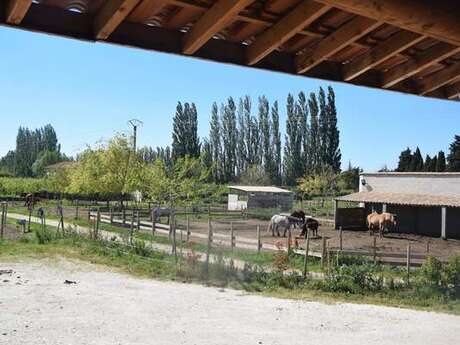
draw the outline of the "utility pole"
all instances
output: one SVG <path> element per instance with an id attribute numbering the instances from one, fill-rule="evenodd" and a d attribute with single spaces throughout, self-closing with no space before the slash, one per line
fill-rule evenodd
<path id="1" fill-rule="evenodd" d="M 128 124 L 132 126 L 133 128 L 133 149 L 134 153 L 136 153 L 137 145 L 137 128 L 143 124 L 143 122 L 137 119 L 132 119 L 128 121 Z"/>

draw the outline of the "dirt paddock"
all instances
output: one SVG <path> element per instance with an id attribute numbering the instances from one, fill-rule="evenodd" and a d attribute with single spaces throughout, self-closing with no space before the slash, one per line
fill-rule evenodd
<path id="1" fill-rule="evenodd" d="M 60 259 L 25 262 L 0 262 L 0 270 L 14 270 L 11 274 L 0 275 L 0 344 L 16 345 L 29 344 L 65 345 L 76 344 L 175 344 L 227 345 L 240 344 L 344 344 L 406 344 L 436 344 L 457 345 L 460 332 L 460 317 L 442 314 L 368 305 L 336 304 L 288 300 L 249 295 L 241 291 L 205 287 L 196 285 L 141 279 L 110 271 L 102 267 Z M 64 284 L 65 280 L 74 281 L 76 284 Z"/>
<path id="2" fill-rule="evenodd" d="M 386 233 L 382 239 L 377 236 L 376 242 L 378 251 L 400 253 L 405 253 L 408 244 L 411 244 L 412 253 L 425 253 L 429 249 L 430 253 L 440 258 L 447 259 L 454 255 L 460 255 L 460 241 L 456 240 L 445 240 L 412 234 L 394 233 Z M 286 239 L 282 237 L 272 237 L 271 233 L 267 233 L 268 221 L 252 219 L 232 220 L 235 236 L 253 239 L 257 239 L 257 226 L 260 227 L 262 243 L 276 244 L 278 242 L 284 245 L 286 244 Z M 353 250 L 371 250 L 373 244 L 373 240 L 368 231 L 361 231 L 343 230 L 343 248 Z M 319 250 L 321 243 L 322 235 L 328 239 L 330 247 L 339 247 L 339 232 L 332 228 L 332 222 L 320 221 L 321 225 L 319 231 L 319 236 L 316 238 L 312 238 L 311 245 L 312 250 Z M 212 224 L 213 232 L 230 236 L 230 220 L 225 220 L 213 219 Z M 195 220 L 190 222 L 190 230 L 193 232 L 206 233 L 208 228 L 207 220 Z M 293 236 L 297 237 L 300 244 L 302 244 L 303 239 L 298 238 L 300 234 L 300 229 L 293 229 Z M 185 228 L 185 222 L 181 221 L 178 226 L 183 229 Z"/>

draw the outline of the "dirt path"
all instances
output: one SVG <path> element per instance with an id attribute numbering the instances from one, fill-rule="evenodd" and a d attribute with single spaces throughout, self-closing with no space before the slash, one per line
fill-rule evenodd
<path id="1" fill-rule="evenodd" d="M 13 269 L 13 273 L 0 275 L 0 344 L 16 345 L 23 344 L 71 345 L 76 344 L 148 344 L 175 345 L 182 344 L 219 345 L 230 344 L 316 344 L 374 344 L 382 345 L 457 344 L 460 331 L 460 317 L 441 314 L 367 305 L 339 304 L 330 305 L 321 303 L 287 300 L 248 295 L 240 291 L 229 290 L 135 278 L 127 275 L 108 271 L 104 268 L 88 264 L 46 260 L 15 263 L 0 263 L 0 270 Z M 75 284 L 63 284 L 66 279 L 77 282 Z"/>

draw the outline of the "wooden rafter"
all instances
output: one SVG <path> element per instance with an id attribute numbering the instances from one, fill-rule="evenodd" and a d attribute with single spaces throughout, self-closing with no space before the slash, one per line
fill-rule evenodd
<path id="1" fill-rule="evenodd" d="M 165 22 L 163 26 L 170 29 L 181 28 L 190 22 L 200 17 L 201 11 L 194 9 L 187 9 L 183 8 L 171 18 L 167 21 Z"/>
<path id="2" fill-rule="evenodd" d="M 187 34 L 184 38 L 183 49 L 183 53 L 189 55 L 193 54 L 217 33 L 229 24 L 229 22 L 233 20 L 237 14 L 255 0 L 219 0 L 203 15 Z"/>
<path id="3" fill-rule="evenodd" d="M 433 46 L 425 51 L 403 63 L 398 65 L 383 73 L 381 88 L 389 88 L 410 77 L 416 74 L 430 66 L 439 62 L 455 54 L 460 52 L 460 48 L 444 43 L 440 43 Z"/>
<path id="4" fill-rule="evenodd" d="M 14 24 L 16 25 L 20 24 L 32 4 L 32 0 L 10 0 L 6 2 L 6 22 L 10 24 Z"/>
<path id="5" fill-rule="evenodd" d="M 102 40 L 107 39 L 110 35 L 126 18 L 137 5 L 139 4 L 140 0 L 112 0 L 107 2 L 97 15 L 94 21 L 94 29 L 96 38 Z"/>
<path id="6" fill-rule="evenodd" d="M 128 16 L 127 20 L 135 22 L 143 22 L 154 16 L 160 12 L 164 7 L 170 3 L 170 0 L 142 0 Z"/>
<path id="7" fill-rule="evenodd" d="M 331 8 L 331 7 L 308 0 L 303 1 L 277 23 L 268 29 L 259 36 L 256 39 L 247 49 L 247 60 L 249 65 L 255 64 L 307 26 L 324 14 Z"/>
<path id="8" fill-rule="evenodd" d="M 457 1 L 436 0 L 431 2 L 418 0 L 375 0 L 371 1 L 367 0 L 316 0 L 340 9 L 394 25 L 401 28 L 434 38 L 455 45 L 460 45 L 460 21 L 458 15 L 460 7 Z"/>
<path id="9" fill-rule="evenodd" d="M 298 73 L 304 73 L 316 66 L 326 59 L 350 44 L 372 31 L 382 24 L 374 20 L 363 17 L 356 17 L 345 24 L 334 32 L 323 39 L 314 49 L 314 50 L 308 53 L 300 55 L 296 58 L 296 67 Z"/>
<path id="10" fill-rule="evenodd" d="M 460 62 L 457 62 L 425 78 L 419 83 L 418 88 L 418 93 L 421 95 L 425 95 L 452 82 L 456 81 L 460 76 Z"/>
<path id="11" fill-rule="evenodd" d="M 453 84 L 445 86 L 445 94 L 448 99 L 455 99 L 459 97 L 460 95 L 460 81 Z"/>
<path id="12" fill-rule="evenodd" d="M 342 76 L 345 81 L 349 81 L 352 80 L 388 59 L 393 56 L 403 51 L 424 39 L 424 36 L 414 33 L 406 31 L 402 31 L 397 33 L 368 51 L 369 52 L 359 55 L 359 56 L 343 66 Z"/>

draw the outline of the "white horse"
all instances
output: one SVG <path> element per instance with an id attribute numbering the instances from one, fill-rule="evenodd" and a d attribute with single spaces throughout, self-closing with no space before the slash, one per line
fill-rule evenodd
<path id="1" fill-rule="evenodd" d="M 283 238 L 284 236 L 285 238 L 287 230 L 288 231 L 292 231 L 290 229 L 293 222 L 290 218 L 289 216 L 275 215 L 271 218 L 267 231 L 268 232 L 272 231 L 272 235 L 274 238 L 275 234 L 275 230 L 276 232 L 278 237 L 280 237 L 280 233 L 279 228 L 284 228 Z"/>

